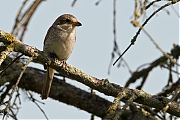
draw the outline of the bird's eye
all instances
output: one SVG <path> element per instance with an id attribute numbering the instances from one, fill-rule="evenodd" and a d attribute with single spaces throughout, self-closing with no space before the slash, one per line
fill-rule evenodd
<path id="1" fill-rule="evenodd" d="M 66 22 L 70 22 L 70 20 L 68 19 L 65 20 Z"/>

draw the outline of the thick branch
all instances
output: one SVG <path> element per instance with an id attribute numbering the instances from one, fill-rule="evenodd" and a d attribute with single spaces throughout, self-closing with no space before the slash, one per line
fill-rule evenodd
<path id="1" fill-rule="evenodd" d="M 65 103 L 69 105 L 72 105 L 76 107 L 98 116 L 102 118 L 106 115 L 106 112 L 108 108 L 111 104 L 112 103 L 94 94 L 92 94 L 78 88 L 67 83 L 63 80 L 60 80 L 54 77 L 50 93 L 50 97 L 61 102 Z M 27 90 L 31 90 L 35 91 L 40 94 L 41 94 L 43 83 L 42 77 L 43 78 L 45 78 L 45 75 L 38 71 L 30 67 L 29 67 L 24 75 L 25 76 L 33 76 L 31 77 L 23 77 L 19 86 L 19 87 L 23 88 Z"/>
<path id="2" fill-rule="evenodd" d="M 51 90 L 50 97 L 61 102 L 65 103 L 69 105 L 72 105 L 78 108 L 79 108 L 99 117 L 104 118 L 106 114 L 106 112 L 108 108 L 112 103 L 94 94 L 92 94 L 83 90 L 80 89 L 67 83 L 63 80 L 60 80 L 56 78 L 54 78 Z M 28 67 L 19 84 L 19 88 L 20 87 L 24 89 L 33 91 L 40 94 L 42 89 L 43 80 L 41 79 L 45 78 L 45 74 L 42 72 L 34 68 L 30 67 Z M 16 68 L 21 68 L 21 65 L 17 63 L 14 65 L 5 72 L 6 75 L 0 79 L 3 80 L 8 78 L 9 82 L 15 82 L 17 75 L 10 71 L 15 68 L 17 73 L 20 73 L 20 69 L 16 69 Z M 133 120 L 133 111 L 129 110 L 124 110 L 123 112 L 122 110 L 122 114 L 121 118 L 128 118 Z M 140 110 L 136 110 L 136 114 L 141 114 L 139 115 L 145 119 L 143 120 L 153 120 L 152 116 L 149 116 L 145 114 Z M 120 111 L 121 106 L 118 106 L 117 110 Z M 10 73 L 11 74 L 6 74 L 6 73 Z"/>

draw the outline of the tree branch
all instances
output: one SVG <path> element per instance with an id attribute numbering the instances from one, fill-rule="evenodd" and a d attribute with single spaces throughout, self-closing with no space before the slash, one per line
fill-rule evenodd
<path id="1" fill-rule="evenodd" d="M 112 103 L 96 95 L 89 92 L 87 92 L 78 88 L 67 83 L 63 80 L 58 79 L 54 77 L 51 90 L 50 93 L 50 97 L 66 104 L 74 106 L 80 109 L 102 118 L 106 117 L 107 112 L 106 112 Z M 35 92 L 41 94 L 42 87 L 43 81 L 45 77 L 45 73 L 42 72 L 35 68 L 29 67 L 28 67 L 25 72 L 19 84 L 19 87 L 26 90 L 30 90 Z M 144 114 L 140 109 L 136 108 L 136 111 L 129 109 L 123 110 L 122 112 L 121 108 L 123 108 L 119 105 L 118 105 L 116 110 L 120 112 L 121 112 L 121 118 L 127 118 L 127 115 L 130 120 L 135 120 L 134 115 L 137 114 L 143 118 L 143 120 L 154 120 L 152 116 Z M 21 68 L 21 66 L 20 62 L 15 64 L 10 68 L 8 68 L 5 72 L 5 76 L 2 77 L 1 80 L 7 79 L 8 77 L 9 82 L 13 84 L 18 76 L 12 72 L 12 68 L 14 71 L 16 68 L 16 73 L 18 74 L 22 71 L 18 68 Z M 9 63 L 9 60 L 6 60 L 3 65 Z"/>

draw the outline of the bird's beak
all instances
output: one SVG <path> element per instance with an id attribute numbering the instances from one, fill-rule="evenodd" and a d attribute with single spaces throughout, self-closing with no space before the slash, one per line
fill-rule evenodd
<path id="1" fill-rule="evenodd" d="M 76 26 L 81 26 L 83 25 L 79 22 L 74 22 L 73 24 Z"/>

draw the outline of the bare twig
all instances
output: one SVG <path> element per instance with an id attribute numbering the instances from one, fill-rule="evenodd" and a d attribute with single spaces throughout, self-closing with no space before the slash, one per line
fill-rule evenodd
<path id="1" fill-rule="evenodd" d="M 166 4 L 162 6 L 151 14 L 142 25 L 143 26 L 139 28 L 139 29 L 136 33 L 136 34 L 132 39 L 130 44 L 127 48 L 119 57 L 113 64 L 113 67 L 115 65 L 117 61 L 121 58 L 126 51 L 136 42 L 137 38 L 141 31 L 151 18 L 155 15 L 160 11 L 166 7 L 176 3 L 177 2 L 172 2 L 174 1 L 167 3 Z M 139 26 L 139 22 L 135 20 L 131 22 L 133 23 L 132 24 L 135 26 Z M 180 0 L 176 1 L 179 2 L 179 1 Z"/>
<path id="2" fill-rule="evenodd" d="M 75 0 L 73 1 L 71 6 L 74 7 L 74 6 L 77 1 L 78 0 Z"/>
<path id="3" fill-rule="evenodd" d="M 180 15 L 176 9 L 175 9 L 173 5 L 171 5 L 172 8 L 175 13 L 179 18 L 180 16 Z"/>
<path id="4" fill-rule="evenodd" d="M 121 110 L 122 111 L 117 112 L 117 115 L 116 113 L 114 118 L 117 118 L 115 119 L 119 120 L 119 118 L 122 114 L 124 110 L 125 111 L 128 106 L 134 102 L 132 101 L 134 101 L 139 97 L 135 94 L 134 94 L 125 102 L 125 106 L 124 104 Z"/>
<path id="5" fill-rule="evenodd" d="M 118 59 L 115 59 L 117 60 L 113 63 L 113 67 L 119 60 L 126 52 L 133 44 L 130 44 L 119 57 Z"/>
<path id="6" fill-rule="evenodd" d="M 14 30 L 15 32 L 15 29 L 21 29 L 17 26 L 19 25 L 21 20 L 20 21 L 20 16 L 22 12 L 23 9 L 28 1 L 29 0 L 25 0 L 22 4 L 22 5 L 19 10 L 16 16 L 16 18 L 15 23 L 13 29 L 11 33 L 13 33 Z M 17 36 L 18 34 L 18 32 L 14 33 L 14 35 Z M 19 31 L 20 30 L 18 30 L 18 31 Z"/>
<path id="7" fill-rule="evenodd" d="M 13 29 L 11 33 L 15 35 L 20 41 L 22 41 L 24 36 L 27 29 L 27 27 L 31 18 L 32 18 L 32 16 L 37 8 L 43 0 L 35 0 L 29 8 L 23 13 L 22 12 L 23 9 L 28 1 L 29 0 L 27 0 L 23 2 L 21 8 L 20 8 L 18 13 L 17 14 L 15 22 Z M 18 36 L 18 34 L 20 34 L 19 37 Z"/>
<path id="8" fill-rule="evenodd" d="M 108 69 L 108 74 L 110 74 L 110 71 L 111 65 L 113 61 L 114 57 L 114 53 L 116 53 L 116 52 L 120 55 L 121 54 L 118 48 L 116 37 L 116 0 L 114 0 L 113 3 L 113 31 L 114 41 L 113 39 L 114 46 L 113 50 L 111 56 L 112 54 L 111 59 Z"/>
<path id="9" fill-rule="evenodd" d="M 160 50 L 164 55 L 165 56 L 174 64 L 176 63 L 176 62 L 171 55 L 167 54 L 167 52 L 166 52 L 159 46 L 148 32 L 141 26 L 140 25 L 141 28 L 150 39 L 156 47 L 156 48 Z"/>
<path id="10" fill-rule="evenodd" d="M 151 2 L 146 6 L 145 5 L 145 9 L 151 8 L 149 7 L 151 6 L 156 2 L 160 2 L 162 0 L 155 0 Z"/>
<path id="11" fill-rule="evenodd" d="M 164 111 L 162 112 L 166 112 L 168 108 L 169 108 L 171 103 L 173 102 L 171 101 L 175 101 L 174 100 L 180 92 L 180 85 L 176 88 L 175 93 L 171 99 L 162 110 Z"/>
<path id="12" fill-rule="evenodd" d="M 171 69 L 172 72 L 176 73 L 178 76 L 180 73 L 180 72 L 177 71 L 179 70 L 175 70 Z M 164 68 L 165 68 L 169 70 L 170 70 L 170 69 L 170 68 L 164 65 L 160 66 Z"/>
<path id="13" fill-rule="evenodd" d="M 10 53 L 10 51 L 6 51 L 8 50 L 1 52 L 0 57 L 0 66 L 2 63 Z"/>
<path id="14" fill-rule="evenodd" d="M 44 111 L 38 104 L 37 102 L 41 103 L 41 104 L 45 104 L 35 99 L 30 92 L 28 92 L 30 96 L 30 97 L 28 96 L 29 100 L 31 100 L 34 103 L 35 103 L 36 106 L 40 109 L 40 111 L 42 112 L 45 117 L 48 120 L 48 118 L 46 114 Z M 36 102 L 37 101 L 37 102 Z"/>
<path id="15" fill-rule="evenodd" d="M 137 79 L 142 78 L 146 78 L 150 71 L 154 69 L 155 67 L 160 66 L 161 66 L 167 62 L 168 58 L 165 56 L 163 56 L 154 61 L 149 64 L 149 66 L 143 69 L 138 71 L 138 70 L 134 72 L 127 82 L 126 83 L 125 87 L 127 87 L 132 83 L 136 82 Z M 176 52 L 180 50 L 180 47 L 179 46 L 175 46 L 175 49 L 172 49 L 170 55 L 174 56 L 173 57 L 173 58 L 177 58 L 176 53 Z"/>
<path id="16" fill-rule="evenodd" d="M 2 63 L 6 58 L 14 49 L 14 44 L 12 42 L 10 45 L 6 46 L 6 50 L 2 52 L 1 51 L 0 58 L 0 66 Z"/>
<path id="17" fill-rule="evenodd" d="M 103 0 L 98 0 L 95 4 L 95 5 L 99 5 L 99 3 Z"/>
<path id="18" fill-rule="evenodd" d="M 112 104 L 108 109 L 107 111 L 107 115 L 105 119 L 109 120 L 110 119 L 115 117 L 115 113 L 118 107 L 120 100 L 121 100 L 125 97 L 126 93 L 123 91 L 121 92 L 119 92 L 117 96 L 114 100 Z"/>
<path id="19" fill-rule="evenodd" d="M 156 94 L 158 96 L 163 96 L 168 97 L 169 95 L 170 94 L 174 92 L 172 91 L 174 91 L 178 88 L 180 83 L 180 79 L 179 78 L 176 82 L 170 85 L 165 87 L 166 89 Z"/>
<path id="20" fill-rule="evenodd" d="M 0 78 L 2 76 L 6 69 L 10 66 L 17 60 L 24 55 L 22 54 L 17 57 L 10 63 L 1 71 L 0 72 Z"/>
<path id="21" fill-rule="evenodd" d="M 28 65 L 33 59 L 33 57 L 30 57 L 26 64 L 24 65 L 18 79 L 15 85 L 14 85 L 10 94 L 8 102 L 5 109 L 4 108 L 5 113 L 4 116 L 7 115 L 9 107 L 10 107 L 10 104 L 11 100 L 16 88 L 18 85 L 22 76 L 26 69 Z"/>
<path id="22" fill-rule="evenodd" d="M 113 39 L 114 46 L 113 50 L 111 54 L 112 55 L 111 60 L 109 64 L 108 70 L 108 74 L 110 74 L 110 70 L 112 63 L 114 59 L 114 54 L 116 53 L 121 56 L 125 53 L 122 53 L 121 55 L 121 53 L 118 46 L 117 41 L 116 25 L 116 0 L 114 0 L 113 5 L 113 29 L 114 41 Z M 125 60 L 125 59 L 122 58 L 122 60 L 125 64 L 125 65 L 128 69 L 131 74 L 131 70 L 128 64 Z M 115 62 L 113 65 L 114 67 Z M 117 59 L 116 62 L 118 61 Z M 120 64 L 119 65 L 120 67 Z"/>

